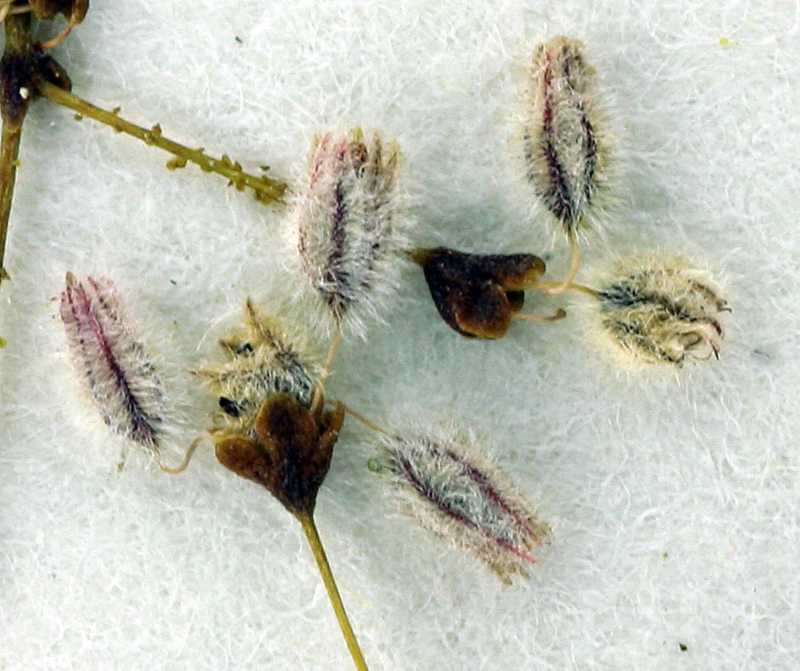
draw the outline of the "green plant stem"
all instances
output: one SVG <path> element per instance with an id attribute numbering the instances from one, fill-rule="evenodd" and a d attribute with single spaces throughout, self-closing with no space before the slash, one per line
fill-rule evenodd
<path id="1" fill-rule="evenodd" d="M 220 159 L 207 156 L 202 149 L 192 149 L 163 137 L 159 125 L 149 129 L 138 126 L 119 117 L 117 111 L 110 112 L 97 107 L 78 97 L 40 78 L 37 81 L 36 90 L 39 95 L 55 103 L 68 107 L 81 115 L 86 116 L 143 141 L 147 144 L 161 148 L 177 157 L 167 165 L 172 169 L 182 167 L 189 161 L 196 164 L 205 172 L 215 172 L 227 178 L 230 184 L 241 190 L 248 188 L 252 189 L 257 200 L 267 203 L 281 198 L 287 187 L 286 183 L 265 177 L 257 177 L 244 172 L 239 164 L 224 156 Z"/>
<path id="2" fill-rule="evenodd" d="M 23 120 L 27 109 L 27 104 L 15 110 L 13 114 L 4 109 L 2 124 L 2 139 L 0 143 L 0 281 L 9 277 L 4 267 L 4 256 L 17 167 Z M 5 20 L 5 57 L 31 51 L 31 38 L 30 34 L 31 18 L 29 14 L 9 14 Z M 4 90 L 1 94 L 7 100 L 11 92 Z M 4 88 L 9 85 L 9 81 L 3 81 Z"/>
<path id="3" fill-rule="evenodd" d="M 326 556 L 311 512 L 301 512 L 296 515 L 302 526 L 315 557 L 330 600 L 349 650 L 358 671 L 368 671 L 364 657 L 349 621 Z"/>
<path id="4" fill-rule="evenodd" d="M 10 279 L 3 265 L 10 213 L 13 196 L 22 127 L 22 124 L 9 124 L 3 121 L 2 130 L 2 139 L 0 147 L 0 280 Z"/>

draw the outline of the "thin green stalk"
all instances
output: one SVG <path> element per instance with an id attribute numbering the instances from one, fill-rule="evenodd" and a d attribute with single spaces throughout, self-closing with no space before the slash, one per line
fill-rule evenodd
<path id="1" fill-rule="evenodd" d="M 0 281 L 9 277 L 4 267 L 4 256 L 17 167 L 23 120 L 25 116 L 32 91 L 28 90 L 23 93 L 26 66 L 31 53 L 30 14 L 9 14 L 5 20 L 5 48 L 2 64 L 1 98 L 2 108 L 2 139 L 0 143 Z"/>
<path id="2" fill-rule="evenodd" d="M 9 124 L 4 121 L 2 127 L 2 139 L 0 147 L 0 280 L 10 279 L 3 265 L 10 213 L 13 196 L 20 141 L 22 128 L 21 124 Z"/>
<path id="3" fill-rule="evenodd" d="M 188 161 L 197 164 L 204 172 L 215 172 L 227 178 L 230 184 L 241 190 L 248 188 L 252 189 L 257 200 L 267 203 L 281 198 L 287 187 L 286 183 L 266 177 L 257 177 L 244 172 L 239 163 L 224 155 L 218 159 L 206 155 L 202 149 L 192 149 L 163 137 L 160 126 L 156 125 L 150 129 L 143 128 L 121 118 L 116 110 L 110 112 L 97 107 L 78 97 L 40 78 L 36 83 L 36 92 L 52 102 L 68 107 L 78 113 L 110 126 L 118 132 L 122 132 L 139 139 L 150 145 L 158 147 L 177 157 L 166 164 L 169 169 L 183 168 Z"/>
<path id="4" fill-rule="evenodd" d="M 364 657 L 349 621 L 324 550 L 311 512 L 295 513 L 306 535 L 316 560 L 330 600 L 349 650 L 358 671 L 368 671 Z"/>

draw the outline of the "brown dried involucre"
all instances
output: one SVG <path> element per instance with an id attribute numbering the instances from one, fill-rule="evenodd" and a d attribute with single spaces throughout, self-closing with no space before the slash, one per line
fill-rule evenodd
<path id="1" fill-rule="evenodd" d="M 505 583 L 514 572 L 525 576 L 523 564 L 534 562 L 532 548 L 549 542 L 551 533 L 548 525 L 536 519 L 535 514 L 521 496 L 503 481 L 502 477 L 478 455 L 475 449 L 451 438 L 419 436 L 411 438 L 385 438 L 384 443 L 386 461 L 400 490 L 405 492 L 410 509 L 424 525 L 443 537 L 450 539 L 472 551 L 495 571 Z"/>
<path id="2" fill-rule="evenodd" d="M 294 515 L 311 514 L 314 510 L 317 494 L 329 469 L 332 453 L 344 416 L 343 407 L 337 404 L 333 411 L 320 412 L 315 416 L 295 398 L 285 393 L 277 393 L 270 396 L 260 409 L 252 431 L 247 436 L 224 430 L 217 432 L 214 437 L 216 455 L 220 463 L 237 474 L 264 486 Z"/>
<path id="3" fill-rule="evenodd" d="M 66 280 L 67 286 L 61 296 L 60 311 L 72 360 L 104 421 L 114 432 L 131 440 L 151 451 L 155 451 L 164 416 L 164 387 L 141 342 L 128 325 L 121 298 L 111 279 L 88 277 L 79 283 L 69 272 Z"/>
<path id="4" fill-rule="evenodd" d="M 584 60 L 582 43 L 560 36 L 536 47 L 533 60 L 531 100 L 524 131 L 524 152 L 528 179 L 540 201 L 561 224 L 565 233 L 574 238 L 587 216 L 605 182 L 604 173 L 608 155 L 607 141 L 601 129 L 595 102 L 595 72 Z"/>
<path id="5" fill-rule="evenodd" d="M 404 222 L 397 213 L 397 148 L 393 144 L 385 153 L 379 136 L 375 134 L 371 142 L 365 141 L 359 128 L 346 136 L 336 137 L 329 133 L 315 139 L 310 158 L 308 179 L 295 202 L 293 216 L 297 236 L 296 241 L 302 267 L 312 286 L 339 325 L 348 317 L 357 331 L 363 328 L 359 318 L 351 315 L 355 304 L 376 312 L 369 300 L 393 285 L 398 263 L 397 256 L 404 246 L 403 232 Z"/>
<path id="6" fill-rule="evenodd" d="M 729 310 L 722 293 L 707 271 L 697 269 L 680 257 L 661 257 L 648 255 L 619 260 L 607 273 L 600 283 L 595 304 L 596 316 L 600 333 L 619 350 L 636 360 L 647 363 L 670 363 L 680 366 L 689 358 L 718 357 L 724 332 L 719 313 Z"/>
<path id="7" fill-rule="evenodd" d="M 513 315 L 521 309 L 525 299 L 524 290 L 534 284 L 536 279 L 545 272 L 545 263 L 533 254 L 491 255 L 471 254 L 441 247 L 433 249 L 416 249 L 413 257 L 422 267 L 434 303 L 445 322 L 462 336 L 495 339 L 503 337 L 508 329 Z"/>

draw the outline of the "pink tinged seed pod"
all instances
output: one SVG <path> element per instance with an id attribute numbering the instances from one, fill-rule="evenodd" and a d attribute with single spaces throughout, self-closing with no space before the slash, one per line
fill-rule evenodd
<path id="1" fill-rule="evenodd" d="M 401 252 L 405 245 L 403 233 L 406 221 L 399 215 L 397 179 L 398 150 L 394 142 L 385 153 L 379 135 L 375 134 L 371 142 L 365 141 L 361 129 L 355 129 L 346 136 L 336 137 L 331 133 L 315 138 L 311 153 L 307 181 L 294 205 L 293 219 L 296 230 L 296 243 L 302 268 L 316 293 L 339 326 L 348 316 L 352 325 L 359 326 L 359 319 L 351 314 L 357 305 L 375 313 L 369 299 L 384 292 L 394 284 Z"/>
<path id="2" fill-rule="evenodd" d="M 103 420 L 111 430 L 155 453 L 164 415 L 164 387 L 141 343 L 128 325 L 121 298 L 111 279 L 88 277 L 79 282 L 70 272 L 66 274 L 66 289 L 61 293 L 60 312 L 72 360 L 90 393 Z"/>
<path id="3" fill-rule="evenodd" d="M 524 153 L 528 180 L 541 203 L 551 212 L 569 237 L 574 239 L 605 183 L 604 171 L 608 153 L 607 142 L 599 127 L 600 122 L 595 101 L 595 71 L 584 60 L 582 43 L 559 35 L 536 49 L 533 57 L 531 98 L 524 133 Z"/>
<path id="4" fill-rule="evenodd" d="M 505 582 L 510 582 L 510 576 L 515 573 L 525 576 L 523 564 L 535 562 L 531 549 L 549 542 L 552 532 L 547 524 L 538 520 L 528 504 L 503 479 L 493 468 L 475 455 L 474 449 L 466 449 L 452 439 L 386 437 L 384 444 L 387 465 L 401 491 L 405 493 L 411 509 L 426 527 L 443 537 L 452 539 L 458 544 L 471 550 L 480 558 Z"/>
<path id="5" fill-rule="evenodd" d="M 633 361 L 645 363 L 668 363 L 680 366 L 689 358 L 702 359 L 712 356 L 718 359 L 724 332 L 720 319 L 721 313 L 729 310 L 720 288 L 708 272 L 694 267 L 687 261 L 679 257 L 645 255 L 630 257 L 616 261 L 600 280 L 593 304 L 597 329 L 602 338 Z"/>

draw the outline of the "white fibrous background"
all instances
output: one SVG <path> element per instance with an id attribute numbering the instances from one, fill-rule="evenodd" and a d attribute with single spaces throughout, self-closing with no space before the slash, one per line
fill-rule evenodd
<path id="1" fill-rule="evenodd" d="M 624 368 L 593 341 L 582 302 L 529 292 L 525 309 L 547 315 L 564 306 L 567 318 L 548 324 L 515 321 L 502 341 L 467 340 L 439 319 L 419 268 L 402 260 L 399 291 L 383 300 L 363 339 L 345 335 L 325 390 L 382 427 L 464 427 L 554 532 L 525 578 L 504 586 L 480 560 L 417 526 L 374 463 L 381 441 L 353 418 L 346 421 L 317 504 L 316 519 L 351 619 L 371 670 L 794 670 L 800 667 L 800 393 L 800 255 L 800 10 L 795 2 L 463 1 L 110 0 L 92 3 L 85 20 L 51 54 L 69 71 L 76 94 L 147 128 L 159 122 L 166 137 L 239 160 L 247 170 L 293 180 L 304 173 L 313 134 L 359 126 L 401 147 L 400 177 L 414 245 L 490 253 L 533 252 L 547 260 L 547 279 L 564 277 L 570 252 L 535 205 L 518 169 L 526 78 L 534 45 L 561 33 L 582 40 L 597 86 L 615 157 L 602 230 L 581 240 L 580 283 L 617 255 L 638 251 L 687 255 L 713 274 L 730 304 L 719 360 L 690 361 L 682 368 Z M 114 279 L 133 329 L 165 383 L 167 414 L 161 457 L 171 465 L 211 425 L 216 403 L 190 369 L 223 358 L 216 341 L 239 322 L 246 297 L 303 331 L 323 358 L 329 336 L 305 310 L 302 282 L 286 259 L 287 205 L 264 205 L 194 167 L 167 172 L 169 155 L 44 100 L 37 100 L 25 122 L 5 265 L 12 278 L 0 291 L 0 527 L 0 667 L 3 671 L 345 670 L 353 667 L 300 526 L 264 489 L 225 470 L 205 442 L 186 471 L 173 477 L 158 470 L 149 456 L 107 430 L 71 364 L 57 306 L 66 272 Z"/>

